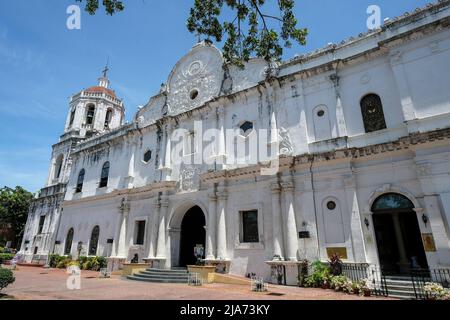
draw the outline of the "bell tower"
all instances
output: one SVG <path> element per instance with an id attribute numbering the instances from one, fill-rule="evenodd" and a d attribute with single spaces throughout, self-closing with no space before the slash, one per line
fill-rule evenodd
<path id="1" fill-rule="evenodd" d="M 98 80 L 98 85 L 90 87 L 72 96 L 69 105 L 69 110 L 62 139 L 66 136 L 75 136 L 81 138 L 88 138 L 94 135 L 102 133 L 106 131 L 115 129 L 121 126 L 123 122 L 125 109 L 122 101 L 116 95 L 114 91 L 109 88 L 110 84 L 108 77 L 109 66 L 107 65 L 102 72 L 102 76 Z"/>
<path id="2" fill-rule="evenodd" d="M 77 93 L 70 98 L 69 109 L 65 125 L 64 132 L 61 136 L 58 143 L 54 144 L 52 148 L 52 155 L 48 178 L 46 186 L 67 182 L 70 169 L 70 154 L 71 150 L 78 142 L 91 137 L 120 127 L 123 123 L 125 110 L 123 102 L 116 95 L 114 91 L 109 88 L 110 84 L 108 76 L 109 68 L 107 64 L 102 73 L 101 77 L 98 80 L 98 85 L 87 88 Z"/>

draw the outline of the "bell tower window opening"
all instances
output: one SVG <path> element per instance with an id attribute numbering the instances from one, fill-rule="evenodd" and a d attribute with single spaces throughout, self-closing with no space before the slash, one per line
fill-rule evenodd
<path id="1" fill-rule="evenodd" d="M 104 125 L 104 129 L 109 128 L 109 127 L 111 123 L 113 112 L 111 109 L 108 109 L 106 113 Z"/>
<path id="2" fill-rule="evenodd" d="M 70 117 L 69 126 L 72 126 L 74 121 L 75 115 L 75 110 L 72 110 L 70 114 Z"/>
<path id="3" fill-rule="evenodd" d="M 93 105 L 89 105 L 91 106 L 88 106 L 86 117 L 86 124 L 88 125 L 92 125 L 94 121 L 95 110 L 95 106 Z"/>
<path id="4" fill-rule="evenodd" d="M 63 155 L 60 155 L 57 159 L 55 165 L 55 170 L 54 179 L 59 179 L 61 174 L 63 162 Z"/>

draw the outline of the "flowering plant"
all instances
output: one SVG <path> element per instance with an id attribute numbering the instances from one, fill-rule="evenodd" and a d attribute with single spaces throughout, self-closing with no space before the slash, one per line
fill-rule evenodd
<path id="1" fill-rule="evenodd" d="M 426 294 L 430 299 L 441 300 L 450 300 L 450 290 L 448 289 L 443 288 L 443 286 L 437 283 L 427 282 L 424 287 L 424 291 Z"/>

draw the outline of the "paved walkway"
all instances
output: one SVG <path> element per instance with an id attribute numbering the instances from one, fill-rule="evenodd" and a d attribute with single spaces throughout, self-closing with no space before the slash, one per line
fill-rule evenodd
<path id="1" fill-rule="evenodd" d="M 311 289 L 270 285 L 268 293 L 257 293 L 251 292 L 249 286 L 239 285 L 213 284 L 207 284 L 200 287 L 192 287 L 182 284 L 159 284 L 133 281 L 117 276 L 107 279 L 98 278 L 99 272 L 82 271 L 81 290 L 68 290 L 66 286 L 67 275 L 64 270 L 50 269 L 47 274 L 43 268 L 21 267 L 15 271 L 16 282 L 3 290 L 1 294 L 7 294 L 21 300 L 52 300 L 56 299 L 83 300 L 103 299 L 134 300 L 162 300 L 166 299 L 187 300 L 250 300 L 257 299 L 320 300 L 343 300 L 376 299 L 381 298 L 365 298 L 354 295 L 348 295 L 341 293 L 337 293 L 332 290 Z"/>

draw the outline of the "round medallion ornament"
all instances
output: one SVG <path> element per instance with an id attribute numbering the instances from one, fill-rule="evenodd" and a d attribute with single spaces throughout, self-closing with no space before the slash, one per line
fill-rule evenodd
<path id="1" fill-rule="evenodd" d="M 201 71 L 202 67 L 202 63 L 199 61 L 194 61 L 189 65 L 188 70 L 189 75 L 193 76 L 198 74 Z"/>

